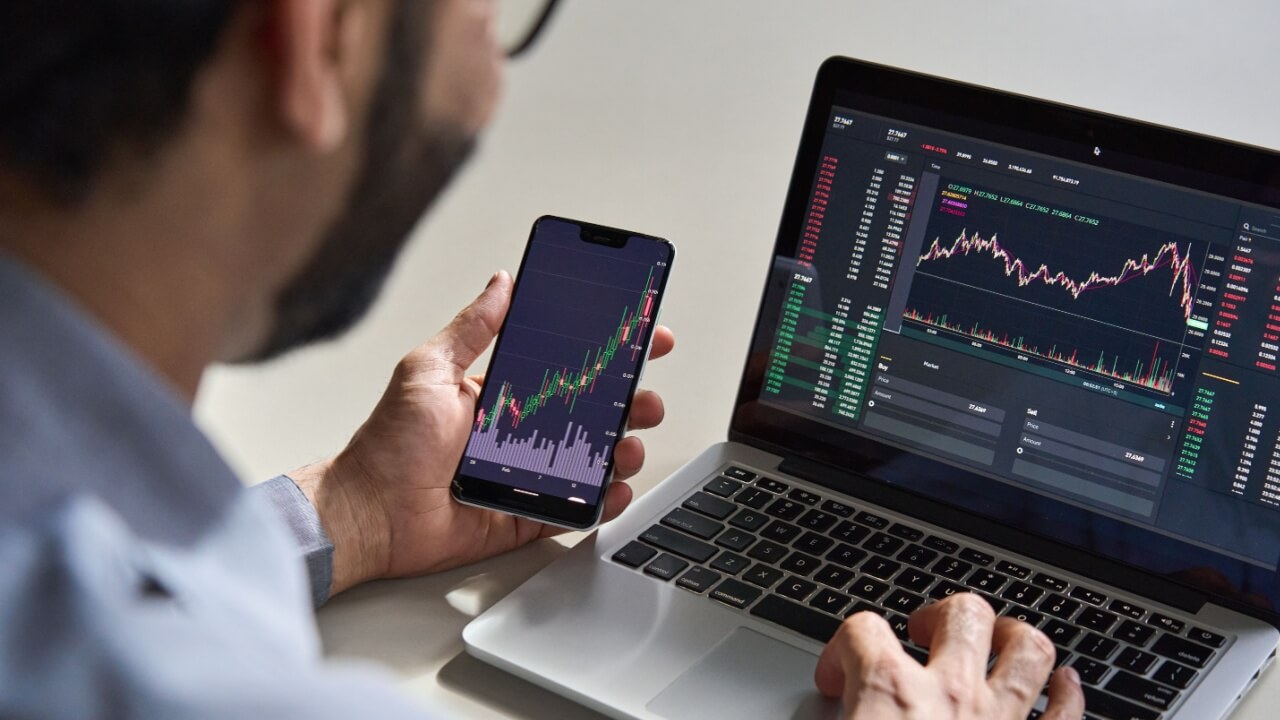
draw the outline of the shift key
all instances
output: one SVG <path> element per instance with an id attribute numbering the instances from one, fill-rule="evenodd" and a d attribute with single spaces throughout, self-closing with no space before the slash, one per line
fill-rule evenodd
<path id="1" fill-rule="evenodd" d="M 683 534 L 656 524 L 647 530 L 640 536 L 644 542 L 672 553 L 700 563 L 704 562 L 716 553 L 717 549 L 712 545 L 705 543 Z"/>

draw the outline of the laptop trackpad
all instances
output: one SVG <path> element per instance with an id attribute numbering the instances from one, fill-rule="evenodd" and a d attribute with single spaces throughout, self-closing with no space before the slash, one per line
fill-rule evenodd
<path id="1" fill-rule="evenodd" d="M 815 720 L 836 717 L 840 704 L 824 699 L 816 690 L 812 680 L 817 657 L 812 654 L 745 628 L 738 628 L 654 698 L 647 706 L 649 710 L 671 720 L 700 720 L 711 717 L 724 717 L 739 720 Z"/>

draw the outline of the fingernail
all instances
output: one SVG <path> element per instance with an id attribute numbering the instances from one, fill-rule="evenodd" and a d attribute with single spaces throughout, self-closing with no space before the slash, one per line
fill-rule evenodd
<path id="1" fill-rule="evenodd" d="M 502 271 L 496 271 L 491 277 L 489 281 L 486 286 L 486 290 L 487 289 L 496 283 L 502 275 Z"/>
<path id="2" fill-rule="evenodd" d="M 1063 669 L 1069 681 L 1078 686 L 1081 684 L 1081 679 L 1077 671 L 1073 667 L 1067 666 Z"/>

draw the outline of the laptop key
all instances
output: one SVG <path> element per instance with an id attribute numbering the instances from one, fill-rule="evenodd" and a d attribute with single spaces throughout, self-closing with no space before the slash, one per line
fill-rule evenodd
<path id="1" fill-rule="evenodd" d="M 902 568 L 901 564 L 884 558 L 873 556 L 862 565 L 860 569 L 863 573 L 870 575 L 879 579 L 886 580 L 890 578 Z"/>
<path id="2" fill-rule="evenodd" d="M 816 494 L 800 488 L 794 488 L 787 493 L 787 497 L 798 501 L 808 505 L 815 505 L 822 499 Z"/>
<path id="3" fill-rule="evenodd" d="M 746 509 L 741 510 L 729 521 L 730 525 L 754 532 L 759 530 L 763 525 L 769 521 L 769 517 L 762 513 Z"/>
<path id="4" fill-rule="evenodd" d="M 1137 674 L 1144 675 L 1148 672 L 1157 660 L 1155 655 L 1127 646 L 1116 658 L 1113 664 L 1119 668 L 1131 671 Z"/>
<path id="5" fill-rule="evenodd" d="M 886 593 L 890 587 L 887 584 L 870 577 L 864 576 L 854 582 L 849 588 L 850 592 L 859 597 L 869 601 L 874 601 Z"/>
<path id="6" fill-rule="evenodd" d="M 718 536 L 715 540 L 715 544 L 737 552 L 742 552 L 752 545 L 758 539 L 753 534 L 737 528 L 731 528 Z"/>
<path id="7" fill-rule="evenodd" d="M 1080 634 L 1080 630 L 1059 620 L 1049 620 L 1041 629 L 1044 633 L 1055 645 L 1066 646 Z"/>
<path id="8" fill-rule="evenodd" d="M 860 549 L 841 543 L 826 555 L 826 559 L 848 568 L 852 568 L 867 557 L 867 553 Z"/>
<path id="9" fill-rule="evenodd" d="M 864 601 L 855 601 L 855 605 L 845 612 L 845 619 L 861 612 L 868 612 L 881 617 L 886 616 L 886 611 L 882 608 L 876 606 Z"/>
<path id="10" fill-rule="evenodd" d="M 732 576 L 737 574 L 751 565 L 750 561 L 745 557 L 729 551 L 723 551 L 710 565 L 713 569 L 718 570 Z"/>
<path id="11" fill-rule="evenodd" d="M 792 544 L 793 548 L 815 555 L 820 555 L 824 553 L 834 545 L 834 541 L 830 538 L 811 531 L 807 532 Z"/>
<path id="12" fill-rule="evenodd" d="M 1110 668 L 1106 664 L 1084 657 L 1077 656 L 1071 663 L 1072 667 L 1077 670 L 1083 683 L 1094 685 L 1099 684 Z"/>
<path id="13" fill-rule="evenodd" d="M 777 593 L 796 600 L 804 600 L 818 588 L 814 583 L 795 576 L 790 576 L 783 581 L 775 590 Z"/>
<path id="14" fill-rule="evenodd" d="M 1051 594 L 1037 607 L 1039 609 L 1058 618 L 1065 620 L 1069 619 L 1082 606 L 1078 601 L 1072 600 L 1056 594 Z"/>
<path id="15" fill-rule="evenodd" d="M 760 540 L 748 553 L 748 557 L 770 563 L 776 563 L 788 554 L 788 549 L 783 545 L 767 540 Z"/>
<path id="16" fill-rule="evenodd" d="M 854 512 L 854 508 L 846 504 L 830 500 L 825 500 L 820 507 L 824 511 L 836 515 L 843 518 L 847 518 L 852 516 Z"/>
<path id="17" fill-rule="evenodd" d="M 806 576 L 818 569 L 822 562 L 814 557 L 798 551 L 794 552 L 779 564 L 780 569 L 802 576 Z"/>
<path id="18" fill-rule="evenodd" d="M 781 494 L 787 491 L 788 485 L 779 481 L 769 478 L 761 478 L 754 484 L 758 487 L 775 494 Z"/>
<path id="19" fill-rule="evenodd" d="M 1122 698 L 1101 691 L 1096 688 L 1085 685 L 1083 689 L 1085 696 L 1085 702 L 1090 714 L 1111 720 L 1159 720 L 1161 713 L 1157 711 L 1142 707 Z"/>
<path id="20" fill-rule="evenodd" d="M 1001 597 L 1024 606 L 1030 607 L 1044 595 L 1044 590 L 1027 584 L 1022 582 L 1013 582 L 1001 593 Z"/>
<path id="21" fill-rule="evenodd" d="M 888 535 L 884 533 L 876 533 L 862 545 L 863 547 L 877 554 L 887 556 L 891 556 L 904 546 L 903 540 Z"/>
<path id="22" fill-rule="evenodd" d="M 949 557 L 944 557 L 932 567 L 933 572 L 937 573 L 951 580 L 960 581 L 964 579 L 973 568 L 973 564 Z"/>
<path id="23" fill-rule="evenodd" d="M 1115 625 L 1119 618 L 1115 615 L 1095 608 L 1084 608 L 1077 617 L 1075 622 L 1091 630 L 1099 632 L 1106 632 Z"/>
<path id="24" fill-rule="evenodd" d="M 919 545 L 912 544 L 907 546 L 896 558 L 916 567 L 921 568 L 926 567 L 938 557 L 938 552 L 925 548 Z"/>
<path id="25" fill-rule="evenodd" d="M 800 535 L 801 529 L 793 525 L 779 520 L 775 520 L 762 530 L 760 534 L 763 538 L 786 544 L 790 542 Z"/>
<path id="26" fill-rule="evenodd" d="M 639 567 L 656 555 L 657 551 L 637 541 L 631 541 L 612 556 L 614 561 L 632 568 Z"/>
<path id="27" fill-rule="evenodd" d="M 831 564 L 827 564 L 814 575 L 813 579 L 822 584 L 838 589 L 843 588 L 849 584 L 856 575 L 853 571 Z"/>
<path id="28" fill-rule="evenodd" d="M 893 525 L 889 528 L 888 532 L 909 542 L 917 542 L 924 537 L 924 533 L 918 529 L 898 523 Z"/>
<path id="29" fill-rule="evenodd" d="M 1227 639 L 1223 636 L 1201 628 L 1193 627 L 1188 633 L 1187 637 L 1198 642 L 1217 648 L 1221 648 Z"/>
<path id="30" fill-rule="evenodd" d="M 683 507 L 699 512 L 718 520 L 723 520 L 730 516 L 737 508 L 733 503 L 705 492 L 699 492 L 684 501 Z"/>
<path id="31" fill-rule="evenodd" d="M 1191 642 L 1169 634 L 1163 633 L 1151 648 L 1153 653 L 1199 668 L 1203 668 L 1212 656 L 1213 651 L 1197 643 Z"/>
<path id="32" fill-rule="evenodd" d="M 1136 619 L 1141 619 L 1146 613 L 1145 609 L 1122 600 L 1113 600 L 1108 607 L 1112 611 Z"/>
<path id="33" fill-rule="evenodd" d="M 1104 685 L 1105 689 L 1116 694 L 1166 711 L 1178 697 L 1178 691 L 1163 686 L 1125 671 L 1119 671 Z"/>
<path id="34" fill-rule="evenodd" d="M 743 574 L 742 579 L 755 585 L 765 588 L 769 588 L 782 579 L 784 573 L 765 564 L 757 563 Z"/>
<path id="35" fill-rule="evenodd" d="M 765 512 L 775 517 L 788 521 L 793 521 L 803 513 L 807 506 L 795 501 L 784 498 L 779 498 L 766 508 Z"/>
<path id="36" fill-rule="evenodd" d="M 1038 586 L 1060 593 L 1066 591 L 1068 585 L 1065 581 L 1043 573 L 1038 573 L 1032 579 L 1032 583 Z"/>
<path id="37" fill-rule="evenodd" d="M 696 593 L 701 593 L 705 592 L 717 583 L 722 578 L 719 574 L 700 566 L 694 566 L 677 581 L 677 585 Z"/>
<path id="38" fill-rule="evenodd" d="M 1106 596 L 1089 589 L 1077 586 L 1071 589 L 1069 595 L 1076 599 L 1082 600 L 1090 604 L 1097 606 L 1103 605 L 1106 601 Z"/>
<path id="39" fill-rule="evenodd" d="M 809 605 L 817 609 L 837 616 L 852 600 L 850 596 L 828 589 L 824 589 L 819 592 L 809 601 Z"/>
<path id="40" fill-rule="evenodd" d="M 1031 573 L 1031 569 L 1003 560 L 998 562 L 995 569 L 999 572 L 1020 579 L 1026 579 Z"/>
<path id="41" fill-rule="evenodd" d="M 858 514 L 855 518 L 858 522 L 876 529 L 884 529 L 889 526 L 890 522 L 884 518 L 865 511 Z"/>
<path id="42" fill-rule="evenodd" d="M 976 593 L 991 606 L 994 614 L 999 615 L 1003 613 L 1010 605 L 1009 603 L 993 595 L 985 593 Z"/>
<path id="43" fill-rule="evenodd" d="M 1104 661 L 1111 657 L 1119 646 L 1118 641 L 1093 633 L 1088 633 L 1076 646 L 1076 651 L 1093 659 Z"/>
<path id="44" fill-rule="evenodd" d="M 775 496 L 762 489 L 754 487 L 744 489 L 733 498 L 734 502 L 758 510 L 762 509 L 772 501 Z"/>
<path id="45" fill-rule="evenodd" d="M 1186 624 L 1179 620 L 1153 612 L 1146 622 L 1161 629 L 1174 634 L 1180 634 L 1185 629 Z"/>
<path id="46" fill-rule="evenodd" d="M 1143 647 L 1146 643 L 1156 631 L 1153 627 L 1142 625 L 1131 620 L 1125 620 L 1111 635 L 1120 640 L 1139 647 Z"/>
<path id="47" fill-rule="evenodd" d="M 964 561 L 979 566 L 988 566 L 995 560 L 994 556 L 986 553 L 969 548 L 964 548 L 959 553 L 959 558 Z"/>
<path id="48" fill-rule="evenodd" d="M 968 592 L 967 588 L 949 581 L 943 580 L 938 583 L 929 593 L 929 597 L 940 600 L 951 596 L 957 593 Z"/>
<path id="49" fill-rule="evenodd" d="M 725 579 L 709 595 L 714 599 L 736 608 L 743 608 L 755 601 L 762 594 L 761 590 L 734 579 Z"/>
<path id="50" fill-rule="evenodd" d="M 724 529 L 724 525 L 706 517 L 681 508 L 675 508 L 662 518 L 662 524 L 678 529 L 703 539 L 710 539 Z"/>
<path id="51" fill-rule="evenodd" d="M 924 571 L 909 567 L 899 574 L 894 580 L 894 584 L 898 586 L 917 593 L 922 593 L 934 582 L 934 576 Z"/>
<path id="52" fill-rule="evenodd" d="M 837 517 L 819 510 L 811 509 L 797 522 L 803 527 L 820 532 L 825 531 L 837 522 Z"/>
<path id="53" fill-rule="evenodd" d="M 899 587 L 893 591 L 882 603 L 886 608 L 909 615 L 924 604 L 924 598 Z"/>
<path id="54" fill-rule="evenodd" d="M 724 498 L 729 498 L 744 487 L 743 483 L 731 479 L 726 477 L 719 477 L 713 479 L 706 484 L 703 489 L 706 492 Z"/>
<path id="55" fill-rule="evenodd" d="M 644 568 L 645 573 L 663 580 L 669 580 L 677 575 L 688 567 L 688 562 L 669 554 L 664 553 Z"/>
<path id="56" fill-rule="evenodd" d="M 743 482 L 750 482 L 756 479 L 757 474 L 736 466 L 731 466 L 722 471 L 722 475 Z"/>
<path id="57" fill-rule="evenodd" d="M 1164 660 L 1152 676 L 1154 680 L 1176 688 L 1183 689 L 1188 687 L 1196 675 L 1196 671 L 1190 668 L 1170 660 Z"/>
<path id="58" fill-rule="evenodd" d="M 645 543 L 700 563 L 705 562 L 718 551 L 714 546 L 660 525 L 654 525 L 644 532 L 639 538 Z"/>
<path id="59" fill-rule="evenodd" d="M 959 548 L 957 543 L 932 535 L 925 539 L 923 543 L 925 546 L 943 553 L 948 554 L 955 553 Z"/>
<path id="60" fill-rule="evenodd" d="M 1000 590 L 1008 580 L 1007 577 L 991 571 L 978 569 L 965 581 L 968 586 L 977 590 L 994 593 Z"/>
<path id="61" fill-rule="evenodd" d="M 1044 615 L 1017 605 L 1013 605 L 1004 611 L 1004 616 L 1029 624 L 1033 626 L 1038 626 L 1044 619 Z"/>
<path id="62" fill-rule="evenodd" d="M 892 613 L 885 617 L 887 621 L 897 637 L 904 643 L 909 641 L 909 622 L 906 616 L 894 613 Z"/>
<path id="63" fill-rule="evenodd" d="M 851 544 L 858 544 L 869 535 L 871 531 L 867 528 L 848 521 L 843 521 L 832 531 L 829 534 L 838 540 Z"/>
<path id="64" fill-rule="evenodd" d="M 829 641 L 839 627 L 840 620 L 812 609 L 771 594 L 766 596 L 750 610 L 751 614 L 791 630 L 822 643 Z"/>

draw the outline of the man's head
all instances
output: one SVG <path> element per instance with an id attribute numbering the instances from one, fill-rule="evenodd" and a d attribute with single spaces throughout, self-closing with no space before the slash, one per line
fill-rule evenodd
<path id="1" fill-rule="evenodd" d="M 183 327 L 179 315 L 203 331 L 206 360 L 265 357 L 343 330 L 369 306 L 408 232 L 463 159 L 494 108 L 502 59 L 492 37 L 491 0 L 16 0 L 0 5 L 0 102 L 0 244 L 40 268 L 141 349 L 166 344 L 139 323 L 113 317 L 113 306 L 129 305 L 172 329 Z M 182 355 L 173 348 L 156 348 L 162 356 Z"/>

